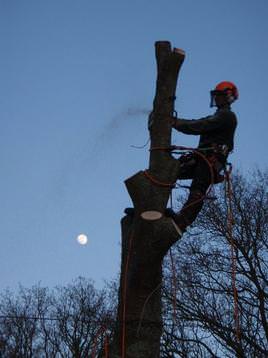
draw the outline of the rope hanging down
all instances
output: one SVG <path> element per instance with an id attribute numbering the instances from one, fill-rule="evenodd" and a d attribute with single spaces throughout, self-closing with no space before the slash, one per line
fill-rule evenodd
<path id="1" fill-rule="evenodd" d="M 232 207 L 232 196 L 233 194 L 231 178 L 232 167 L 230 164 L 229 167 L 225 172 L 225 193 L 226 197 L 227 217 L 227 239 L 230 245 L 231 249 L 231 257 L 232 279 L 232 285 L 234 304 L 234 314 L 233 312 L 234 317 L 235 329 L 237 342 L 240 342 L 241 337 L 239 313 L 238 300 L 238 293 L 236 285 L 236 275 L 237 267 L 235 241 L 234 243 L 233 233 L 234 217 Z"/>
<path id="2" fill-rule="evenodd" d="M 103 335 L 105 335 L 104 338 L 104 357 L 107 358 L 109 357 L 109 338 L 106 332 L 107 332 L 108 328 L 104 326 L 102 326 L 97 333 L 94 340 L 93 345 L 94 345 L 93 347 L 92 358 L 95 358 L 97 353 L 98 338 Z"/>
<path id="3" fill-rule="evenodd" d="M 121 347 L 121 357 L 124 358 L 126 357 L 126 311 L 127 291 L 127 278 L 132 250 L 132 249 L 134 238 L 133 232 L 131 232 L 129 238 L 129 244 L 127 256 L 125 265 L 122 289 L 122 326 Z"/>

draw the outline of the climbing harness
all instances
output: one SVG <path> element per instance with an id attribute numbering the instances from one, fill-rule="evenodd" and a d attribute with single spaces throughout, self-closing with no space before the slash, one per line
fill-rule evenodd
<path id="1" fill-rule="evenodd" d="M 205 195 L 202 196 L 188 205 L 182 209 L 184 211 L 187 207 L 187 209 L 191 206 L 195 205 L 207 197 L 208 194 L 211 190 L 214 183 L 215 175 L 213 165 L 207 157 L 201 152 L 214 149 L 214 147 L 202 148 L 198 148 L 198 149 L 190 147 L 172 145 L 168 147 L 154 147 L 149 150 L 151 151 L 158 150 L 170 152 L 174 153 L 175 150 L 178 154 L 177 150 L 179 150 L 179 154 L 183 153 L 186 151 L 191 152 L 195 154 L 204 160 L 208 166 L 210 173 L 210 180 L 211 182 L 207 191 Z M 158 180 L 148 173 L 148 169 L 144 172 L 145 176 L 155 185 L 156 185 L 164 187 L 170 187 L 171 189 L 176 188 L 176 183 L 165 183 Z"/>

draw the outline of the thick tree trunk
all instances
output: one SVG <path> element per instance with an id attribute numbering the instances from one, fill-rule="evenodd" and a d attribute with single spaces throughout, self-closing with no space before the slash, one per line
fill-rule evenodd
<path id="1" fill-rule="evenodd" d="M 141 171 L 126 180 L 125 184 L 134 205 L 135 213 L 134 217 L 127 216 L 122 219 L 122 258 L 117 327 L 114 338 L 110 348 L 110 357 L 134 358 L 157 358 L 160 354 L 160 339 L 162 331 L 161 304 L 162 260 L 169 248 L 178 238 L 178 234 L 172 223 L 171 219 L 164 216 L 157 220 L 151 221 L 145 220 L 141 217 L 141 213 L 151 210 L 164 213 L 169 197 L 171 188 L 167 186 L 160 186 L 153 182 Z M 155 46 L 158 73 L 156 91 L 152 112 L 149 119 L 150 127 L 151 149 L 158 147 L 165 148 L 171 145 L 171 125 L 166 118 L 173 114 L 175 95 L 178 73 L 184 59 L 184 54 L 176 49 L 172 50 L 169 42 L 156 42 Z M 160 182 L 167 183 L 175 183 L 179 169 L 178 163 L 169 153 L 162 150 L 150 150 L 149 176 Z"/>

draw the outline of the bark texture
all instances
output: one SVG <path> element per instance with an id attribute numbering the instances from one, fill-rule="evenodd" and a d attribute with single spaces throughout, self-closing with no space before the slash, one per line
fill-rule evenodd
<path id="1" fill-rule="evenodd" d="M 144 211 L 153 210 L 164 213 L 169 197 L 171 188 L 157 185 L 150 180 L 140 171 L 125 181 L 126 186 L 133 203 L 135 211 L 134 217 L 127 216 L 122 219 L 122 256 L 117 328 L 110 349 L 110 357 L 135 358 L 156 358 L 160 356 L 160 339 L 162 331 L 161 302 L 162 262 L 163 258 L 173 243 L 177 241 L 178 235 L 170 219 L 164 216 L 156 221 L 149 221 L 142 219 L 141 215 Z M 172 49 L 170 43 L 166 41 L 155 42 L 157 69 L 157 75 L 156 92 L 153 105 L 153 110 L 149 117 L 149 125 L 151 144 L 151 148 L 148 172 L 150 176 L 163 183 L 175 183 L 179 169 L 178 163 L 169 153 L 162 150 L 153 150 L 153 148 L 164 147 L 169 147 L 171 143 L 171 126 L 167 117 L 173 114 L 175 96 L 178 74 L 185 55 L 176 49 Z"/>

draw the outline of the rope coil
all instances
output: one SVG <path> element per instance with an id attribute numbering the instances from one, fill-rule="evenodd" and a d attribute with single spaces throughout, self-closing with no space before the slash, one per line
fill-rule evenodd
<path id="1" fill-rule="evenodd" d="M 188 151 L 194 153 L 198 156 L 203 160 L 205 161 L 208 166 L 210 174 L 210 184 L 206 193 L 202 196 L 190 204 L 183 208 L 182 208 L 181 212 L 198 203 L 203 200 L 208 195 L 211 190 L 215 180 L 213 165 L 210 161 L 202 151 L 212 150 L 216 149 L 214 147 L 198 148 L 187 147 L 183 146 L 172 145 L 168 147 L 152 147 L 149 151 L 159 150 L 171 152 L 175 150 Z M 165 183 L 161 182 L 154 178 L 149 174 L 148 175 L 148 171 L 144 171 L 145 176 L 154 184 L 160 186 L 165 187 L 169 187 L 172 189 L 176 188 L 176 183 Z"/>

